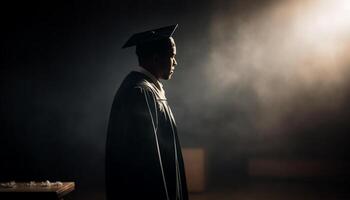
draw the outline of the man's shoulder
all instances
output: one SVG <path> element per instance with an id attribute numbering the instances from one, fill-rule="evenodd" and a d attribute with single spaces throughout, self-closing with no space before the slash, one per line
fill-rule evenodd
<path id="1" fill-rule="evenodd" d="M 132 71 L 126 76 L 121 85 L 121 89 L 122 87 L 126 87 L 128 89 L 138 88 L 147 89 L 151 89 L 155 86 L 154 85 L 150 79 L 149 77 L 148 77 L 144 74 L 140 72 L 134 71 Z"/>
<path id="2" fill-rule="evenodd" d="M 155 86 L 147 76 L 141 73 L 136 71 L 132 71 L 126 76 L 121 85 L 118 91 L 118 93 L 123 94 L 132 94 L 136 95 L 142 93 L 142 91 L 154 93 L 155 91 Z"/>

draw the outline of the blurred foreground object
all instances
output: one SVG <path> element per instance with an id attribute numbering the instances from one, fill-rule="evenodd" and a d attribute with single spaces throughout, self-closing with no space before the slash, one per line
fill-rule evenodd
<path id="1" fill-rule="evenodd" d="M 13 181 L 9 183 L 1 183 L 0 190 L 0 200 L 15 199 L 35 199 L 39 200 L 41 199 L 50 200 L 54 200 L 58 199 L 62 200 L 64 197 L 75 189 L 75 182 L 54 182 L 50 183 L 49 181 L 43 182 L 39 182 L 37 183 L 32 181 L 28 183 L 29 182 L 21 182 L 17 183 Z M 11 188 L 6 186 L 11 185 Z"/>
<path id="2" fill-rule="evenodd" d="M 183 155 L 185 166 L 186 178 L 189 192 L 204 192 L 206 184 L 205 183 L 206 180 L 205 175 L 205 153 L 204 149 L 200 148 L 184 148 L 183 151 Z"/>

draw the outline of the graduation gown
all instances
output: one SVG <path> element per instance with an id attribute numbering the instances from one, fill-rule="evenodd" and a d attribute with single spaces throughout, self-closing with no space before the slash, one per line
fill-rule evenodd
<path id="1" fill-rule="evenodd" d="M 123 81 L 116 95 L 112 106 L 109 123 L 106 146 L 106 185 L 107 199 L 128 199 L 177 200 L 188 200 L 188 194 L 183 160 L 174 118 L 166 98 L 162 89 L 158 87 L 154 81 L 143 73 L 133 71 Z"/>

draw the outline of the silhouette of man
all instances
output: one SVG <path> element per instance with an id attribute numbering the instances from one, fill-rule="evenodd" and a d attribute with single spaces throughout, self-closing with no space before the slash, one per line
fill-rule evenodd
<path id="1" fill-rule="evenodd" d="M 172 36 L 178 25 L 174 25 L 153 30 L 135 34 L 127 41 L 123 48 L 135 46 L 140 67 L 135 71 L 130 72 L 123 81 L 116 95 L 111 109 L 106 146 L 106 185 L 107 199 L 125 199 L 138 200 L 142 199 L 161 200 L 187 200 L 188 196 L 184 165 L 174 117 L 168 104 L 162 84 L 159 79 L 170 80 L 177 64 L 175 57 L 176 53 L 176 46 Z"/>

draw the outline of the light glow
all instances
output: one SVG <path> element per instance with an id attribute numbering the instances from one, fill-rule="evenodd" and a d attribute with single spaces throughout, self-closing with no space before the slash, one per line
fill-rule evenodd
<path id="1" fill-rule="evenodd" d="M 244 109 L 245 103 L 240 95 L 240 91 L 250 91 L 256 95 L 259 112 L 255 111 L 250 114 L 255 118 L 256 126 L 263 132 L 283 132 L 282 127 L 286 127 L 283 123 L 288 114 L 301 108 L 305 115 L 316 110 L 329 109 L 337 109 L 344 99 L 340 91 L 345 90 L 350 69 L 350 0 L 286 0 L 273 5 L 247 18 L 236 18 L 234 12 L 218 13 L 214 16 L 211 30 L 213 40 L 217 45 L 213 47 L 207 67 L 208 80 L 212 83 L 213 98 L 233 93 L 231 101 L 233 106 Z M 248 113 L 250 108 L 246 108 Z"/>

